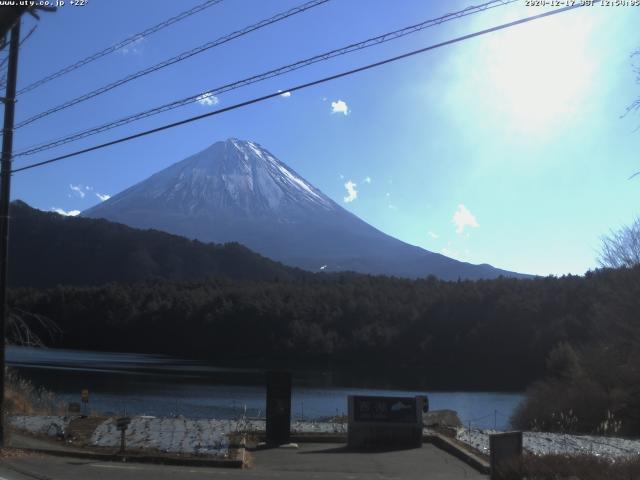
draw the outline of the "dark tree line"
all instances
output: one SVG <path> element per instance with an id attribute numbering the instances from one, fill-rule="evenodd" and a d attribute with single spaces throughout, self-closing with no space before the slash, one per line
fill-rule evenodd
<path id="1" fill-rule="evenodd" d="M 296 281 L 239 281 L 224 279 L 190 282 L 159 280 L 128 284 L 116 283 L 94 287 L 59 287 L 45 290 L 19 289 L 11 292 L 11 306 L 55 320 L 62 332 L 52 344 L 57 347 L 161 353 L 223 362 L 288 362 L 371 366 L 420 369 L 435 385 L 486 388 L 522 388 L 545 374 L 547 356 L 558 344 L 568 344 L 577 349 L 597 344 L 638 346 L 638 307 L 640 303 L 640 268 L 615 270 L 601 270 L 583 277 L 571 276 L 528 280 L 504 279 L 480 281 L 443 282 L 432 278 L 415 281 L 350 274 L 305 276 Z"/>

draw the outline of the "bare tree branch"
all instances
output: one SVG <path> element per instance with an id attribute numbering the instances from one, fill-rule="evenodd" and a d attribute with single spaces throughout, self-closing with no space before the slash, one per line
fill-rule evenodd
<path id="1" fill-rule="evenodd" d="M 50 319 L 41 315 L 32 313 L 16 308 L 12 308 L 8 317 L 6 338 L 8 343 L 18 345 L 44 347 L 46 344 L 44 339 L 33 331 L 36 330 L 43 332 L 48 338 L 45 340 L 54 340 L 61 332 L 57 324 Z"/>
<path id="2" fill-rule="evenodd" d="M 602 243 L 601 252 L 598 260 L 601 266 L 612 268 L 631 267 L 640 264 L 640 216 L 630 226 L 626 226 L 617 231 L 611 231 L 609 235 L 602 238 Z"/>
<path id="3" fill-rule="evenodd" d="M 633 111 L 640 109 L 640 97 L 639 97 L 634 101 L 626 108 L 625 113 L 621 116 L 624 117 Z M 632 64 L 633 71 L 636 73 L 636 81 L 640 86 L 640 64 Z M 640 48 L 631 54 L 632 59 L 636 58 L 640 58 Z"/>

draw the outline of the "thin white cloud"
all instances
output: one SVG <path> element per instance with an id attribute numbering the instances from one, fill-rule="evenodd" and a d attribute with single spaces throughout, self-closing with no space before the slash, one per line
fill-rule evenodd
<path id="1" fill-rule="evenodd" d="M 396 205 L 390 204 L 389 203 L 388 208 L 395 211 L 396 210 L 398 210 L 398 207 Z"/>
<path id="2" fill-rule="evenodd" d="M 78 210 L 74 210 L 66 211 L 60 208 L 52 207 L 51 209 L 52 211 L 64 216 L 76 216 L 82 213 Z"/>
<path id="3" fill-rule="evenodd" d="M 390 192 L 387 192 L 385 195 L 386 197 L 390 197 L 391 196 Z"/>
<path id="4" fill-rule="evenodd" d="M 346 102 L 342 100 L 338 100 L 336 101 L 331 102 L 332 113 L 341 113 L 345 115 L 349 115 L 350 111 Z"/>
<path id="5" fill-rule="evenodd" d="M 211 92 L 205 92 L 196 98 L 196 102 L 203 106 L 211 106 L 215 105 L 219 103 L 219 99 Z"/>
<path id="6" fill-rule="evenodd" d="M 456 228 L 456 233 L 461 234 L 464 232 L 465 227 L 477 228 L 479 225 L 475 217 L 463 204 L 459 204 L 457 209 L 453 216 L 452 221 Z"/>
<path id="7" fill-rule="evenodd" d="M 347 192 L 347 196 L 344 197 L 344 202 L 346 203 L 350 203 L 357 199 L 358 193 L 356 189 L 357 184 L 349 180 L 344 185 L 345 188 Z"/>
<path id="8" fill-rule="evenodd" d="M 446 256 L 460 260 L 465 261 L 470 260 L 470 250 L 462 245 L 453 245 L 452 241 L 448 241 L 446 246 L 441 249 L 441 253 Z"/>
<path id="9" fill-rule="evenodd" d="M 438 239 L 439 237 L 439 235 L 431 231 L 429 231 L 427 235 L 433 239 Z"/>
<path id="10" fill-rule="evenodd" d="M 371 184 L 372 182 L 372 180 L 370 176 L 366 176 L 363 181 L 365 182 L 363 183 Z"/>
<path id="11" fill-rule="evenodd" d="M 286 91 L 284 92 L 281 91 L 283 90 L 278 90 L 278 92 L 281 92 L 280 95 L 282 97 L 286 98 L 291 97 L 292 93 L 290 91 Z"/>
<path id="12" fill-rule="evenodd" d="M 83 185 L 76 185 L 70 184 L 69 187 L 78 197 L 83 198 L 84 198 L 86 194 Z"/>
<path id="13" fill-rule="evenodd" d="M 142 54 L 144 42 L 146 41 L 144 35 L 138 35 L 137 38 L 130 43 L 120 48 L 118 52 L 123 55 L 135 54 L 138 55 Z"/>
<path id="14" fill-rule="evenodd" d="M 95 194 L 101 201 L 105 201 L 112 197 L 111 196 L 107 194 L 102 194 L 98 192 L 95 193 Z"/>

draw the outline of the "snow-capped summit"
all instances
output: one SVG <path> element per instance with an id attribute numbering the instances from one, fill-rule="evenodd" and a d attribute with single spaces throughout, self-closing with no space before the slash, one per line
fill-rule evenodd
<path id="1" fill-rule="evenodd" d="M 208 148 L 154 175 L 147 180 L 130 188 L 108 202 L 84 213 L 91 216 L 112 206 L 138 205 L 152 203 L 176 214 L 195 215 L 211 213 L 215 210 L 223 209 L 237 216 L 258 217 L 273 216 L 285 218 L 289 215 L 305 213 L 308 209 L 329 211 L 338 207 L 335 203 L 257 143 L 233 138 L 214 144 Z"/>
<path id="2" fill-rule="evenodd" d="M 154 228 L 196 239 L 221 243 L 236 241 L 272 259 L 313 271 L 353 270 L 368 273 L 415 277 L 432 274 L 446 279 L 469 278 L 491 278 L 500 275 L 515 275 L 486 265 L 473 265 L 457 261 L 405 243 L 381 232 L 341 207 L 258 143 L 231 138 L 220 142 L 161 171 L 83 213 L 86 217 L 100 217 L 140 228 Z"/>

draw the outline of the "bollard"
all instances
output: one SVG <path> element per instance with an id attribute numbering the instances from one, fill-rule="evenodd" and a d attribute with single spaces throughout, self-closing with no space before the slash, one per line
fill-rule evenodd
<path id="1" fill-rule="evenodd" d="M 501 467 L 518 460 L 522 457 L 523 443 L 523 435 L 521 431 L 493 434 L 489 436 L 490 446 L 490 456 L 491 480 L 500 480 L 501 476 Z"/>

